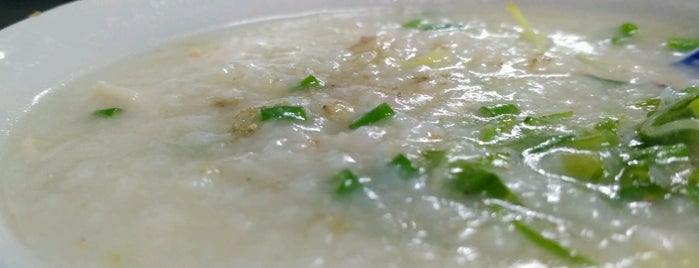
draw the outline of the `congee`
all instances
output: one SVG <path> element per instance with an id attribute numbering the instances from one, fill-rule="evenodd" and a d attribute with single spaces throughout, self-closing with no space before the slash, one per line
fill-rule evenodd
<path id="1" fill-rule="evenodd" d="M 678 62 L 699 44 L 699 28 L 679 22 L 650 20 L 640 15 L 547 10 L 509 5 L 447 10 L 408 8 L 326 12 L 238 25 L 170 42 L 99 69 L 42 95 L 12 128 L 7 148 L 3 148 L 0 172 L 4 201 L 3 214 L 16 239 L 49 267 L 534 267 L 561 266 L 654 267 L 699 267 L 699 107 L 696 71 Z"/>

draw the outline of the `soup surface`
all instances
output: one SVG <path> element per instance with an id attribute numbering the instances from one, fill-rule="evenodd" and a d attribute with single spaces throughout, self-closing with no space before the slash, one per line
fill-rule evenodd
<path id="1" fill-rule="evenodd" d="M 697 267 L 699 263 L 699 180 L 693 164 L 698 147 L 692 136 L 699 108 L 693 73 L 673 63 L 685 54 L 668 49 L 667 38 L 699 36 L 697 27 L 644 19 L 640 16 L 524 10 L 534 30 L 529 29 L 514 7 L 480 7 L 471 9 L 428 11 L 415 9 L 351 11 L 319 14 L 241 25 L 167 44 L 108 66 L 43 95 L 12 131 L 8 148 L 4 148 L 0 171 L 5 217 L 19 241 L 50 266 L 63 267 L 532 267 L 588 265 L 618 267 Z"/>

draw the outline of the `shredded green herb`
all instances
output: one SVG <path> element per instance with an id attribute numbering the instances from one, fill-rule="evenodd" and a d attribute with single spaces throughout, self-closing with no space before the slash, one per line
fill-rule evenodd
<path id="1" fill-rule="evenodd" d="M 485 106 L 481 107 L 479 110 L 480 114 L 486 117 L 494 117 L 507 114 L 516 115 L 520 114 L 522 112 L 513 104 L 495 104 L 497 105 Z"/>
<path id="2" fill-rule="evenodd" d="M 673 144 L 679 142 L 683 142 L 689 145 L 699 146 L 699 140 L 696 138 L 699 134 L 699 119 L 696 118 L 694 109 L 692 105 L 694 101 L 699 99 L 699 88 L 690 87 L 683 91 L 687 94 L 683 98 L 671 104 L 666 105 L 650 115 L 640 126 L 638 133 L 641 140 L 649 144 Z"/>
<path id="3" fill-rule="evenodd" d="M 606 117 L 601 121 L 594 125 L 594 130 L 599 131 L 608 131 L 612 133 L 617 133 L 617 132 L 619 125 L 619 119 L 611 117 Z"/>
<path id="4" fill-rule="evenodd" d="M 521 203 L 518 197 L 512 193 L 509 189 L 496 174 L 489 172 L 478 164 L 461 160 L 449 164 L 449 172 L 451 180 L 451 185 L 452 189 L 467 196 L 474 195 L 483 195 L 486 197 L 499 199 L 511 202 L 517 204 Z"/>
<path id="5" fill-rule="evenodd" d="M 429 23 L 424 19 L 415 19 L 405 23 L 401 25 L 403 28 L 410 29 L 422 30 L 426 31 L 435 30 L 455 30 L 462 29 L 466 26 L 461 23 L 449 23 L 433 24 Z"/>
<path id="6" fill-rule="evenodd" d="M 673 37 L 667 40 L 667 44 L 668 48 L 669 48 L 676 51 L 684 52 L 688 52 L 693 50 L 699 48 L 699 38 L 687 38 L 677 37 Z"/>
<path id="7" fill-rule="evenodd" d="M 316 88 L 325 86 L 324 85 L 324 83 L 316 78 L 316 77 L 312 75 L 309 75 L 301 81 L 293 88 L 292 87 L 292 91 L 297 91 L 306 90 L 312 88 Z"/>
<path id="8" fill-rule="evenodd" d="M 594 154 L 572 153 L 565 153 L 559 156 L 565 175 L 584 181 L 596 183 L 602 180 L 604 176 L 604 166 L 602 161 L 598 155 Z"/>
<path id="9" fill-rule="evenodd" d="M 699 186 L 691 184 L 685 187 L 685 190 L 688 197 L 697 205 L 699 205 Z"/>
<path id="10" fill-rule="evenodd" d="M 481 131 L 481 139 L 484 141 L 490 141 L 497 137 L 497 136 L 502 134 L 511 132 L 518 123 L 516 116 L 509 114 L 504 114 L 499 116 L 493 121 L 486 125 Z"/>
<path id="11" fill-rule="evenodd" d="M 408 176 L 414 175 L 418 173 L 420 171 L 418 167 L 414 166 L 410 159 L 406 157 L 406 156 L 402 154 L 398 154 L 388 165 L 398 167 L 402 174 Z"/>
<path id="12" fill-rule="evenodd" d="M 630 107 L 641 110 L 649 112 L 652 111 L 657 110 L 660 105 L 661 100 L 657 97 L 653 97 L 655 98 L 650 98 L 646 100 L 632 104 Z"/>
<path id="13" fill-rule="evenodd" d="M 426 166 L 429 170 L 435 168 L 443 163 L 447 162 L 447 155 L 445 151 L 441 150 L 429 150 L 422 152 L 422 154 L 423 158 L 427 161 Z"/>
<path id="14" fill-rule="evenodd" d="M 510 154 L 506 152 L 496 152 L 494 153 L 488 153 L 486 156 L 479 159 L 478 164 L 485 167 L 491 167 L 495 168 L 499 167 L 503 167 L 507 166 L 508 162 L 510 159 Z"/>
<path id="15" fill-rule="evenodd" d="M 638 30 L 638 26 L 632 23 L 628 22 L 623 24 L 619 27 L 619 30 L 622 36 L 630 37 L 631 36 L 635 35 Z"/>
<path id="16" fill-rule="evenodd" d="M 576 136 L 572 134 L 564 134 L 562 135 L 557 135 L 548 137 L 542 142 L 532 147 L 525 150 L 527 154 L 534 154 L 544 152 L 550 149 L 570 141 Z"/>
<path id="17" fill-rule="evenodd" d="M 650 173 L 650 168 L 648 164 L 643 163 L 641 164 L 627 166 L 623 171 L 619 179 L 620 186 L 617 192 L 618 199 L 625 201 L 642 201 L 651 202 L 661 200 L 670 192 L 653 182 Z"/>
<path id="18" fill-rule="evenodd" d="M 607 131 L 600 131 L 588 135 L 576 136 L 569 140 L 562 143 L 563 147 L 569 147 L 577 149 L 592 150 L 600 150 L 605 148 L 609 148 L 618 144 L 618 139 L 617 135 L 613 132 Z"/>
<path id="19" fill-rule="evenodd" d="M 91 114 L 95 117 L 102 118 L 111 118 L 116 116 L 123 112 L 123 110 L 122 108 L 118 108 L 114 107 L 116 108 L 110 108 L 98 110 L 95 111 Z"/>
<path id="20" fill-rule="evenodd" d="M 630 41 L 632 37 L 636 35 L 639 29 L 638 26 L 632 23 L 628 22 L 626 22 L 619 26 L 618 29 L 617 35 L 615 36 L 611 39 L 611 43 L 617 45 L 623 44 Z"/>
<path id="21" fill-rule="evenodd" d="M 297 106 L 275 106 L 273 107 L 266 107 L 260 109 L 261 121 L 274 120 L 297 120 L 306 121 L 307 117 L 306 113 L 303 107 Z"/>
<path id="22" fill-rule="evenodd" d="M 567 112 L 556 113 L 548 115 L 538 116 L 529 116 L 525 118 L 523 122 L 528 125 L 546 125 L 555 123 L 559 123 L 563 119 L 572 117 L 575 113 L 572 111 L 565 111 Z"/>
<path id="23" fill-rule="evenodd" d="M 342 169 L 339 173 L 332 177 L 331 181 L 341 181 L 338 187 L 336 190 L 336 194 L 341 195 L 346 195 L 359 190 L 362 186 L 358 176 L 353 173 L 348 169 Z"/>
<path id="24" fill-rule="evenodd" d="M 521 221 L 517 220 L 512 222 L 515 229 L 523 235 L 528 239 L 534 243 L 538 245 L 547 251 L 557 256 L 574 264 L 585 265 L 594 265 L 595 263 L 590 259 L 582 255 L 578 254 L 572 250 L 565 247 L 561 245 L 557 242 L 551 239 L 547 238 Z"/>
<path id="25" fill-rule="evenodd" d="M 349 129 L 356 129 L 360 127 L 373 124 L 390 117 L 395 114 L 394 110 L 385 102 L 380 104 L 376 107 L 365 114 L 361 117 L 356 120 L 349 125 Z"/>

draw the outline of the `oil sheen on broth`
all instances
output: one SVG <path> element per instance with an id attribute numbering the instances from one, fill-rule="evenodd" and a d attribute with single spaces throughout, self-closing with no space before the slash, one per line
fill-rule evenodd
<path id="1" fill-rule="evenodd" d="M 698 196 L 691 129 L 654 130 L 678 120 L 693 120 L 696 94 L 691 73 L 671 64 L 683 55 L 666 48 L 665 41 L 672 36 L 699 36 L 696 27 L 679 27 L 628 15 L 579 14 L 594 23 L 582 23 L 569 13 L 525 9 L 535 33 L 520 27 L 504 7 L 482 8 L 477 11 L 370 10 L 319 14 L 237 26 L 171 43 L 105 67 L 46 95 L 13 128 L 9 145 L 4 151 L 1 172 L 6 217 L 17 238 L 41 260 L 58 267 L 524 267 L 594 265 L 620 267 L 695 267 L 699 265 Z M 639 29 L 625 32 L 619 26 L 629 20 Z M 365 121 L 350 125 L 366 114 Z"/>

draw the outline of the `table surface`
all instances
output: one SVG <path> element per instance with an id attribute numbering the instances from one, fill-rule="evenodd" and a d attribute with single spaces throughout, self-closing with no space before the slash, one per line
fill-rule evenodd
<path id="1" fill-rule="evenodd" d="M 44 11 L 62 4 L 74 1 L 75 0 L 0 0 L 0 29 L 4 28 L 27 17 L 35 11 Z"/>

